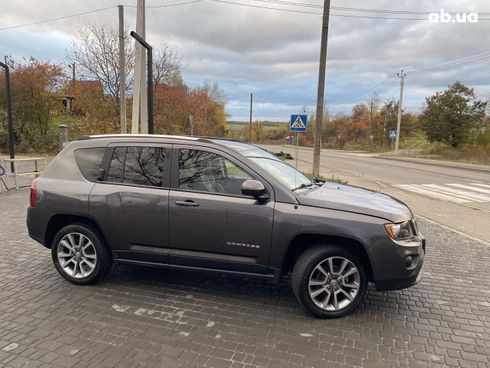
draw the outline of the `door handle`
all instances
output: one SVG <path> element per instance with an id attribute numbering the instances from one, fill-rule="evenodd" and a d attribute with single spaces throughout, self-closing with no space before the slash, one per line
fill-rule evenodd
<path id="1" fill-rule="evenodd" d="M 191 207 L 198 207 L 199 205 L 200 204 L 192 200 L 185 200 L 183 201 L 177 201 L 174 203 L 178 206 Z"/>

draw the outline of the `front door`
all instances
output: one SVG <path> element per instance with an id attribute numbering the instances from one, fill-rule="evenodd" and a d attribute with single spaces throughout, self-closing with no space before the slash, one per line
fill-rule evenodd
<path id="1" fill-rule="evenodd" d="M 172 186 L 169 195 L 169 231 L 170 263 L 198 267 L 222 269 L 258 273 L 266 273 L 271 241 L 274 205 L 272 189 L 268 186 L 271 198 L 269 202 L 261 202 L 252 197 L 241 195 L 241 184 L 248 179 L 262 180 L 242 164 L 223 152 L 207 148 L 175 147 L 173 154 Z"/>
<path id="2" fill-rule="evenodd" d="M 90 195 L 89 213 L 98 219 L 103 232 L 113 251 L 116 258 L 140 261 L 168 263 L 168 211 L 169 173 L 171 149 L 170 145 L 147 144 L 129 145 L 118 144 L 109 147 L 105 158 L 106 174 L 104 180 L 97 182 Z"/>

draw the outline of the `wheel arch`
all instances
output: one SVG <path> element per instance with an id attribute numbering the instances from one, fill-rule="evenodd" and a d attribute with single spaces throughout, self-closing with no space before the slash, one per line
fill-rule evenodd
<path id="1" fill-rule="evenodd" d="M 88 226 L 97 230 L 103 238 L 106 243 L 107 243 L 104 235 L 100 227 L 95 220 L 89 217 L 85 216 L 76 215 L 68 214 L 57 214 L 52 216 L 49 220 L 46 228 L 45 243 L 45 247 L 51 248 L 53 240 L 57 233 L 64 227 L 69 225 L 78 224 Z"/>
<path id="2" fill-rule="evenodd" d="M 369 281 L 374 281 L 373 271 L 370 259 L 362 243 L 354 239 L 336 236 L 317 234 L 300 234 L 293 238 L 290 243 L 284 257 L 281 269 L 284 276 L 293 270 L 295 262 L 304 251 L 316 245 L 336 245 L 340 246 L 356 255 L 365 266 L 367 275 Z"/>

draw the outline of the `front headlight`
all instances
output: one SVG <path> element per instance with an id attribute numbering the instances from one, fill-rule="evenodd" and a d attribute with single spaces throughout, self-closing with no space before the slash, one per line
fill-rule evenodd
<path id="1" fill-rule="evenodd" d="M 412 225 L 410 221 L 406 221 L 406 222 L 394 224 L 385 224 L 384 226 L 388 234 L 392 239 L 397 241 L 410 239 L 411 238 L 415 236 Z"/>

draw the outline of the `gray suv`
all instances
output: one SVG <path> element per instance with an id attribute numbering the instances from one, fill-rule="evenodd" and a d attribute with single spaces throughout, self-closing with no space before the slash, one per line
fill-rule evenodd
<path id="1" fill-rule="evenodd" d="M 327 318 L 344 316 L 358 306 L 366 292 L 368 282 L 373 282 L 378 291 L 406 288 L 418 282 L 425 252 L 425 240 L 419 232 L 414 215 L 406 205 L 386 195 L 354 187 L 309 179 L 289 165 L 259 147 L 229 140 L 186 137 L 150 135 L 108 135 L 87 137 L 71 143 L 53 160 L 41 176 L 32 183 L 27 221 L 30 236 L 51 250 L 54 265 L 60 274 L 70 282 L 81 285 L 94 283 L 110 271 L 113 261 L 135 265 L 159 266 L 180 269 L 213 271 L 267 278 L 276 281 L 286 275 L 291 275 L 292 290 L 300 304 L 316 317 Z"/>

